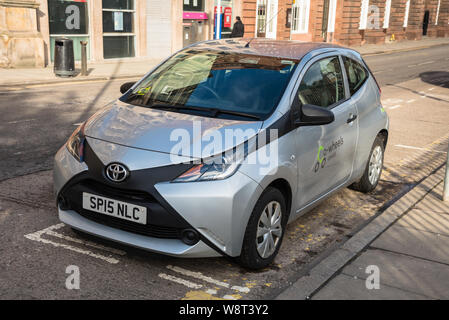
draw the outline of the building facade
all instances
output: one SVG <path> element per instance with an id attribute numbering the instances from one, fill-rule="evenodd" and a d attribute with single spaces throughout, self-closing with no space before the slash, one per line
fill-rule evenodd
<path id="1" fill-rule="evenodd" d="M 161 59 L 191 43 L 214 38 L 218 0 L 34 0 L 0 0 L 0 67 L 42 67 L 52 64 L 55 39 L 59 37 L 67 37 L 73 40 L 76 61 L 81 57 L 81 41 L 87 41 L 88 61 L 97 62 L 119 59 Z M 221 0 L 220 18 L 223 38 L 229 37 L 236 16 L 242 17 L 246 37 L 262 37 L 275 39 L 329 42 L 352 46 L 368 43 L 381 43 L 406 39 L 413 40 L 425 37 L 449 37 L 449 0 Z"/>
<path id="2" fill-rule="evenodd" d="M 420 39 L 424 36 L 433 37 L 449 37 L 449 0 L 243 0 L 243 19 L 247 27 L 245 37 L 263 36 L 269 38 L 329 42 L 352 46 L 361 45 L 368 43 L 381 43 L 406 39 L 411 40 Z"/>
<path id="3" fill-rule="evenodd" d="M 214 29 L 218 0 L 65 0 L 0 0 L 0 39 L 8 39 L 0 43 L 0 67 L 40 67 L 50 65 L 54 59 L 55 38 L 64 37 L 73 40 L 75 60 L 81 60 L 81 41 L 87 41 L 87 59 L 92 62 L 98 62 L 116 59 L 161 59 L 189 44 L 214 37 Z M 222 37 L 229 37 L 232 30 L 232 25 L 241 8 L 241 0 L 221 0 Z M 37 57 L 28 57 L 32 53 Z"/>

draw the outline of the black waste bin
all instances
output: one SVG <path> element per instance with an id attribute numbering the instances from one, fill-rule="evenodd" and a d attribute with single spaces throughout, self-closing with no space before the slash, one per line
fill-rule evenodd
<path id="1" fill-rule="evenodd" d="M 75 75 L 74 51 L 73 44 L 73 40 L 66 38 L 55 38 L 54 67 L 54 72 L 57 76 L 64 77 L 69 77 Z"/>

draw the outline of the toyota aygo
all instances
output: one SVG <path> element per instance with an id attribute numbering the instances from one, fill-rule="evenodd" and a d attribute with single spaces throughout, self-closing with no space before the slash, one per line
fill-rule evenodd
<path id="1" fill-rule="evenodd" d="M 54 168 L 54 184 L 60 220 L 74 229 L 142 249 L 178 257 L 203 257 L 224 256 L 236 258 L 244 267 L 258 269 L 271 263 L 279 251 L 287 224 L 309 210 L 341 188 L 349 186 L 364 193 L 375 189 L 381 175 L 388 134 L 388 118 L 381 104 L 379 86 L 359 53 L 336 45 L 262 39 L 230 39 L 197 43 L 178 52 L 157 66 L 139 81 L 122 85 L 120 98 L 95 114 L 75 130 L 67 142 L 56 154 Z"/>

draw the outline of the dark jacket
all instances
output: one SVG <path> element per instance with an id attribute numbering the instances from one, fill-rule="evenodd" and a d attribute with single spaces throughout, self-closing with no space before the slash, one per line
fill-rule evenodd
<path id="1" fill-rule="evenodd" d="M 234 23 L 233 30 L 232 28 L 231 38 L 243 37 L 244 33 L 244 24 L 240 21 L 238 21 Z"/>

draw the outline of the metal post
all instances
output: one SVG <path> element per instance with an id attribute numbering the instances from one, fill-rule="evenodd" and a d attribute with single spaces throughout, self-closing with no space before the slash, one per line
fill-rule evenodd
<path id="1" fill-rule="evenodd" d="M 446 163 L 446 167 L 444 183 L 443 196 L 443 201 L 445 201 L 449 202 L 449 145 L 448 147 L 447 158 Z"/>
<path id="2" fill-rule="evenodd" d="M 215 31 L 216 29 L 215 35 L 215 39 L 221 39 L 221 0 L 218 0 L 217 11 L 216 24 L 216 26 Z"/>
<path id="3" fill-rule="evenodd" d="M 87 74 L 87 41 L 80 41 L 81 47 L 81 74 L 82 76 L 86 76 Z"/>

